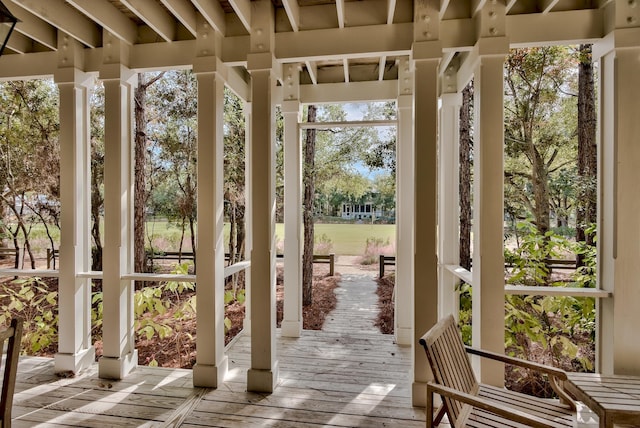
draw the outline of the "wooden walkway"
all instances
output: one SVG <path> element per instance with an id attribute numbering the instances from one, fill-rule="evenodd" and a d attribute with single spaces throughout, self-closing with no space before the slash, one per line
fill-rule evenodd
<path id="1" fill-rule="evenodd" d="M 410 348 L 394 346 L 392 336 L 380 334 L 372 324 L 376 314 L 375 283 L 370 275 L 344 275 L 338 292 L 338 306 L 329 316 L 323 332 L 304 331 L 303 337 L 295 339 L 278 337 L 278 356 L 280 371 L 280 384 L 273 394 L 246 393 L 246 374 L 249 364 L 250 337 L 241 336 L 229 350 L 229 373 L 223 385 L 216 390 L 192 388 L 191 370 L 140 367 L 123 381 L 108 381 L 97 378 L 97 365 L 74 378 L 57 378 L 53 373 L 53 360 L 44 358 L 24 358 L 20 361 L 17 389 L 14 405 L 14 427 L 186 427 L 311 427 L 328 426 L 351 427 L 423 427 L 425 423 L 424 409 L 411 407 Z"/>

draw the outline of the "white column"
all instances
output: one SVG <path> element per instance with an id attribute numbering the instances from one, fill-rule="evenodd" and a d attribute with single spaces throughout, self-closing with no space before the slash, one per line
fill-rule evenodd
<path id="1" fill-rule="evenodd" d="M 414 218 L 415 214 L 414 205 L 414 157 L 413 120 L 413 75 L 408 57 L 400 59 L 399 70 L 399 95 L 397 101 L 397 113 L 398 117 L 396 155 L 396 256 L 394 328 L 395 341 L 400 345 L 411 345 L 414 339 L 413 332 L 413 292 L 414 270 Z"/>
<path id="2" fill-rule="evenodd" d="M 244 106 L 245 122 L 245 230 L 246 234 L 245 239 L 245 260 L 250 261 L 253 247 L 252 219 L 253 215 L 252 202 L 251 146 L 251 118 L 252 102 L 245 102 Z M 243 321 L 243 334 L 251 336 L 251 268 L 244 270 L 245 276 L 245 317 Z"/>
<path id="3" fill-rule="evenodd" d="M 640 264 L 637 257 L 640 252 L 640 223 L 637 216 L 640 211 L 640 168 L 640 146 L 637 139 L 640 134 L 640 72 L 640 28 L 617 28 L 600 43 L 594 46 L 594 58 L 599 58 L 600 106 L 599 154 L 598 253 L 598 278 L 600 287 L 612 292 L 614 297 L 602 300 L 599 310 L 598 353 L 599 357 L 598 366 L 603 373 L 614 374 L 640 375 L 640 343 L 637 327 L 640 323 L 640 288 L 637 283 L 640 276 Z M 618 10 L 623 25 L 627 24 L 623 10 Z M 620 9 L 628 7 L 626 2 L 621 2 L 615 6 Z"/>
<path id="4" fill-rule="evenodd" d="M 459 116 L 462 99 L 462 93 L 446 93 L 441 96 L 439 154 L 439 204 L 438 208 L 439 216 L 438 252 L 439 260 L 439 302 L 438 306 L 439 318 L 452 314 L 458 319 L 459 305 L 458 295 L 455 289 L 459 279 L 447 269 L 445 265 L 459 265 L 459 122 Z"/>
<path id="5" fill-rule="evenodd" d="M 414 298 L 414 356 L 413 360 L 414 378 L 412 399 L 414 406 L 426 406 L 426 382 L 432 378 L 424 350 L 418 343 L 419 338 L 438 322 L 438 274 L 437 245 L 437 150 L 438 128 L 438 67 L 442 51 L 440 41 L 414 42 L 413 54 L 415 69 L 414 121 L 415 173 L 415 217 L 420 220 L 415 222 L 415 252 L 414 265 L 415 269 Z"/>
<path id="6" fill-rule="evenodd" d="M 473 230 L 473 297 L 472 301 L 473 325 L 473 346 L 504 354 L 504 304 L 503 207 L 504 181 L 503 80 L 503 70 L 504 60 L 508 51 L 508 43 L 505 38 L 497 37 L 492 39 L 481 39 L 475 47 L 473 54 L 477 56 L 474 75 L 474 137 Z M 504 368 L 502 364 L 482 359 L 479 368 L 481 381 L 499 386 L 504 384 Z"/>
<path id="7" fill-rule="evenodd" d="M 285 226 L 284 249 L 284 296 L 283 319 L 281 327 L 282 336 L 289 337 L 300 337 L 303 328 L 302 307 L 302 191 L 302 162 L 300 133 L 298 128 L 301 112 L 299 97 L 299 73 L 297 64 L 287 64 L 283 66 L 284 78 L 282 112 L 284 116 L 284 206 Z"/>
<path id="8" fill-rule="evenodd" d="M 120 63 L 103 64 L 100 74 L 105 90 L 105 150 L 104 173 L 104 234 L 105 238 L 103 252 L 103 355 L 99 362 L 99 376 L 103 378 L 122 379 L 137 365 L 137 353 L 135 349 L 133 301 L 133 281 L 121 279 L 121 275 L 132 271 L 133 263 L 133 127 L 133 84 L 136 74 Z M 115 37 L 105 38 L 105 43 L 113 50 L 119 49 L 126 50 Z M 105 58 L 112 58 L 108 53 L 104 52 Z"/>
<path id="9" fill-rule="evenodd" d="M 251 346 L 251 366 L 247 375 L 247 390 L 257 392 L 273 392 L 278 381 L 278 362 L 276 358 L 275 311 L 275 147 L 275 119 L 271 97 L 274 80 L 272 74 L 273 57 L 271 53 L 249 54 L 248 66 L 251 76 L 252 110 L 251 119 L 251 148 L 252 226 L 253 246 L 251 258 L 251 315 L 252 323 Z"/>
<path id="10" fill-rule="evenodd" d="M 71 371 L 75 373 L 91 365 L 95 358 L 95 351 L 91 341 L 91 283 L 89 279 L 78 278 L 77 273 L 90 271 L 91 245 L 89 236 L 91 195 L 90 188 L 90 155 L 89 88 L 93 83 L 93 75 L 87 74 L 72 66 L 56 70 L 55 80 L 59 90 L 60 142 L 61 236 L 60 245 L 59 308 L 59 342 L 58 351 L 55 356 L 55 372 Z M 67 44 L 72 49 L 82 49 L 81 45 L 68 36 L 61 34 L 59 44 Z"/>
<path id="11" fill-rule="evenodd" d="M 193 386 L 217 388 L 221 383 L 228 369 L 228 361 L 224 351 L 225 346 L 224 317 L 224 254 L 223 233 L 224 211 L 223 198 L 224 144 L 223 137 L 224 89 L 225 83 L 222 74 L 224 67 L 215 56 L 195 58 L 194 69 L 198 84 L 198 107 L 197 178 L 198 182 L 197 193 L 197 258 L 196 287 L 197 301 L 196 305 L 197 321 L 196 363 L 193 369 Z"/>

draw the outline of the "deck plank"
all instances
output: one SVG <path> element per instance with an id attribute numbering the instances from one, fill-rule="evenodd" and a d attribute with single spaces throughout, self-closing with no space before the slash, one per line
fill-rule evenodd
<path id="1" fill-rule="evenodd" d="M 97 364 L 74 377 L 60 378 L 54 374 L 53 359 L 24 356 L 20 361 L 13 415 L 16 427 L 168 427 L 200 428 L 205 427 L 259 427 L 270 426 L 299 428 L 324 426 L 375 427 L 423 427 L 425 423 L 424 409 L 411 407 L 411 348 L 394 345 L 392 336 L 379 334 L 373 324 L 376 314 L 375 282 L 369 277 L 345 277 L 338 289 L 338 307 L 331 313 L 323 331 L 304 331 L 301 338 L 283 338 L 277 330 L 277 357 L 279 361 L 279 385 L 272 394 L 246 392 L 247 371 L 250 365 L 251 337 L 241 335 L 228 350 L 229 371 L 224 383 L 217 389 L 193 388 L 192 370 L 139 367 L 123 380 L 118 381 L 99 379 Z"/>

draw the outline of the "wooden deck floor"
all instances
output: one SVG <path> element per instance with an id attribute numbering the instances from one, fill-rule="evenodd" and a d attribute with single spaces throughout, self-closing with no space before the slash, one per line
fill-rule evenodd
<path id="1" fill-rule="evenodd" d="M 249 364 L 250 337 L 243 336 L 229 349 L 229 373 L 223 385 L 215 390 L 192 387 L 191 371 L 140 367 L 123 381 L 108 381 L 97 378 L 97 365 L 74 378 L 58 378 L 53 373 L 53 360 L 43 358 L 23 358 L 20 363 L 13 414 L 14 426 L 71 427 L 129 427 L 133 426 L 208 427 L 315 427 L 319 426 L 364 427 L 422 427 L 426 424 L 424 410 L 411 407 L 410 390 L 410 348 L 395 346 L 392 337 L 379 334 L 370 324 L 376 310 L 371 305 L 374 285 L 367 283 L 365 278 L 345 276 L 340 288 L 338 308 L 331 314 L 323 332 L 304 331 L 303 337 L 295 339 L 278 337 L 278 356 L 280 371 L 280 384 L 273 394 L 246 393 L 246 374 Z"/>

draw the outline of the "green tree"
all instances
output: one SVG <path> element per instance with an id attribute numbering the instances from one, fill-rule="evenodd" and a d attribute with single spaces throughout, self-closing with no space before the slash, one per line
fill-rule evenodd
<path id="1" fill-rule="evenodd" d="M 552 175 L 568 164 L 575 162 L 576 139 L 575 134 L 575 104 L 566 93 L 573 84 L 575 65 L 566 47 L 542 47 L 540 48 L 513 49 L 507 59 L 505 70 L 506 93 L 505 102 L 505 173 L 508 185 L 515 188 L 513 193 L 520 196 L 521 201 L 532 214 L 535 223 L 540 234 L 544 236 L 550 227 L 550 179 Z"/>
<path id="2" fill-rule="evenodd" d="M 59 129 L 57 89 L 51 80 L 8 81 L 0 86 L 0 95 L 3 108 L 0 114 L 0 199 L 3 214 L 8 210 L 13 218 L 3 218 L 1 223 L 4 228 L 4 233 L 11 236 L 16 250 L 23 244 L 25 252 L 29 255 L 31 268 L 35 269 L 35 258 L 32 252 L 29 236 L 31 227 L 35 222 L 41 222 L 48 231 L 52 218 L 54 226 L 59 215 Z M 49 238 L 53 247 L 53 241 L 49 232 Z M 16 267 L 20 267 L 16 258 Z"/>

